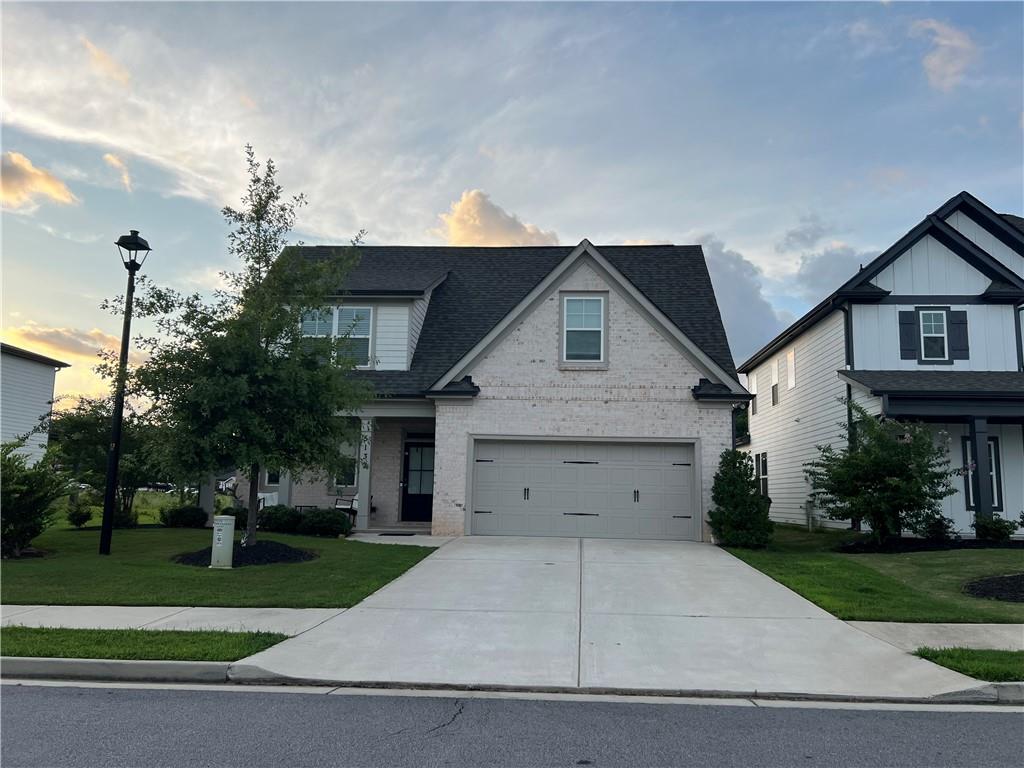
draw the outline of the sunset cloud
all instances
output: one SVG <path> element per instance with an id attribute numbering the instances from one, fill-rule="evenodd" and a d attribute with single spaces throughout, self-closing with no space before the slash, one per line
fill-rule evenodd
<path id="1" fill-rule="evenodd" d="M 962 81 L 967 70 L 977 56 L 978 50 L 976 44 L 966 32 L 934 19 L 922 19 L 914 22 L 911 26 L 911 34 L 916 37 L 927 35 L 931 35 L 932 49 L 922 60 L 922 64 L 931 86 L 936 89 L 947 92 L 952 90 Z"/>
<path id="2" fill-rule="evenodd" d="M 106 153 L 103 157 L 104 161 L 113 168 L 119 171 L 121 182 L 127 192 L 132 192 L 132 179 L 126 164 L 116 155 L 112 153 Z"/>
<path id="3" fill-rule="evenodd" d="M 77 203 L 77 199 L 64 182 L 45 169 L 34 166 L 30 159 L 21 153 L 9 151 L 2 155 L 2 172 L 0 172 L 0 199 L 5 208 L 13 210 L 34 210 L 37 206 L 37 200 L 41 198 L 62 204 Z"/>
<path id="4" fill-rule="evenodd" d="M 86 37 L 82 35 L 81 40 L 89 54 L 92 67 L 99 75 L 114 81 L 123 86 L 127 86 L 130 82 L 131 77 L 128 71 L 108 53 L 94 44 Z"/>
<path id="5" fill-rule="evenodd" d="M 489 195 L 478 189 L 464 191 L 460 199 L 452 203 L 449 212 L 440 214 L 442 227 L 435 231 L 451 245 L 501 246 L 513 245 L 557 245 L 559 241 L 555 232 L 545 232 L 534 225 L 522 222 L 517 216 L 509 213 L 491 201 Z"/>

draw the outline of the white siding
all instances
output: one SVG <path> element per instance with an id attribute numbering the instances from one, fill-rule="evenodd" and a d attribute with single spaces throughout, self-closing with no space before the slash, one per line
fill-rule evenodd
<path id="1" fill-rule="evenodd" d="M 799 336 L 789 348 L 795 348 L 796 387 L 787 389 L 786 347 L 751 373 L 757 376 L 758 414 L 750 416 L 751 443 L 747 449 L 752 453 L 767 452 L 768 476 L 768 495 L 772 499 L 771 518 L 779 522 L 804 523 L 806 519 L 804 506 L 810 490 L 804 475 L 804 464 L 817 456 L 816 445 L 830 443 L 838 447 L 845 444 L 845 436 L 839 424 L 846 420 L 846 407 L 842 401 L 846 394 L 845 384 L 839 379 L 837 371 L 845 367 L 844 323 L 842 312 L 836 311 Z M 772 369 L 779 373 L 779 405 L 771 406 L 771 390 Z"/>
<path id="2" fill-rule="evenodd" d="M 982 249 L 1018 274 L 1024 276 L 1024 256 L 1017 253 L 982 227 L 969 216 L 957 210 L 945 220 L 950 225 Z"/>
<path id="3" fill-rule="evenodd" d="M 998 438 L 1000 450 L 1001 486 L 1003 497 L 1003 511 L 995 513 L 1003 518 L 1017 520 L 1024 507 L 1024 436 L 1020 425 L 1005 425 L 989 424 L 989 436 Z M 944 515 L 952 519 L 958 532 L 964 535 L 972 535 L 973 512 L 966 510 L 965 481 L 964 476 L 953 476 L 952 481 L 957 493 L 943 500 L 942 510 Z M 936 444 L 946 444 L 949 455 L 951 468 L 963 467 L 962 437 L 968 434 L 968 426 L 964 424 L 939 424 L 932 427 Z"/>
<path id="4" fill-rule="evenodd" d="M 870 281 L 879 287 L 897 295 L 920 294 L 945 295 L 976 295 L 984 292 L 990 284 L 991 280 L 929 235 L 922 238 Z"/>
<path id="5" fill-rule="evenodd" d="M 0 373 L 0 431 L 4 443 L 26 434 L 39 424 L 40 418 L 50 413 L 55 379 L 55 369 L 45 364 L 4 353 Z M 20 451 L 33 462 L 37 461 L 44 453 L 47 442 L 47 434 L 38 434 L 32 436 Z"/>
<path id="6" fill-rule="evenodd" d="M 378 370 L 407 370 L 409 350 L 409 319 L 410 315 L 408 303 L 378 305 L 374 307 L 375 326 L 374 355 L 376 362 L 374 367 Z"/>
<path id="7" fill-rule="evenodd" d="M 996 304 L 950 305 L 950 309 L 967 311 L 970 359 L 953 361 L 950 365 L 919 365 L 917 360 L 900 360 L 898 312 L 914 310 L 914 305 L 877 304 L 857 304 L 852 307 L 852 324 L 854 348 L 854 368 L 861 370 L 905 370 L 1012 371 L 1018 369 L 1018 363 L 1014 325 L 1014 308 L 1010 305 Z"/>
<path id="8" fill-rule="evenodd" d="M 410 308 L 408 340 L 408 359 L 410 366 L 412 361 L 415 350 L 429 304 L 431 292 L 427 292 L 423 298 L 414 300 Z"/>

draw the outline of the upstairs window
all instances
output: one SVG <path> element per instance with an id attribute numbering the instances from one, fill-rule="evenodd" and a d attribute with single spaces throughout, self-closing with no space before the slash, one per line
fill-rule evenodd
<path id="1" fill-rule="evenodd" d="M 269 487 L 272 486 L 278 486 L 280 483 L 281 474 L 279 470 L 272 470 L 268 469 L 265 473 L 265 485 Z"/>
<path id="2" fill-rule="evenodd" d="M 795 349 L 789 349 L 786 354 L 787 378 L 787 390 L 791 390 L 795 388 L 796 384 L 795 355 Z"/>
<path id="3" fill-rule="evenodd" d="M 337 335 L 347 337 L 348 342 L 347 351 L 354 361 L 357 367 L 369 367 L 371 362 L 372 336 L 372 309 L 368 307 L 351 307 L 343 306 L 338 308 L 338 322 Z"/>
<path id="4" fill-rule="evenodd" d="M 921 359 L 927 361 L 944 361 L 949 359 L 948 350 L 947 318 L 945 310 L 920 310 L 920 321 Z"/>
<path id="5" fill-rule="evenodd" d="M 603 296 L 581 297 L 566 296 L 563 300 L 563 362 L 604 362 L 605 334 L 605 300 Z"/>
<path id="6" fill-rule="evenodd" d="M 752 372 L 748 376 L 748 390 L 753 397 L 753 398 L 750 402 L 750 415 L 756 415 L 758 402 L 757 395 L 757 378 L 756 373 Z"/>
<path id="7" fill-rule="evenodd" d="M 782 364 L 782 360 L 778 359 L 771 367 L 771 401 L 773 406 L 779 404 L 779 369 Z"/>
<path id="8" fill-rule="evenodd" d="M 304 315 L 301 325 L 301 332 L 303 336 L 314 337 L 325 337 L 333 335 L 334 331 L 334 312 L 333 307 L 319 310 L 312 310 Z"/>

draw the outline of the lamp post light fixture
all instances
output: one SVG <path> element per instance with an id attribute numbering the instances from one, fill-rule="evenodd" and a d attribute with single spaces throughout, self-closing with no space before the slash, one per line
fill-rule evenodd
<path id="1" fill-rule="evenodd" d="M 151 250 L 147 241 L 139 236 L 138 230 L 131 230 L 129 235 L 122 235 L 115 243 L 124 266 L 128 272 L 128 283 L 125 298 L 123 328 L 116 383 L 106 477 L 106 483 L 99 550 L 100 555 L 110 555 L 114 513 L 117 492 L 128 353 L 130 342 L 130 331 L 136 274 L 141 268 Z"/>

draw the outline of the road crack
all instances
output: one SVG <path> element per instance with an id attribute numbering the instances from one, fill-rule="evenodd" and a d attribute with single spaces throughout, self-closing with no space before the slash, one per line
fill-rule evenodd
<path id="1" fill-rule="evenodd" d="M 448 720 L 426 731 L 424 735 L 434 733 L 447 728 L 453 724 L 463 713 L 465 706 L 465 702 L 457 698 L 454 703 L 455 703 L 456 708 L 454 712 Z"/>

